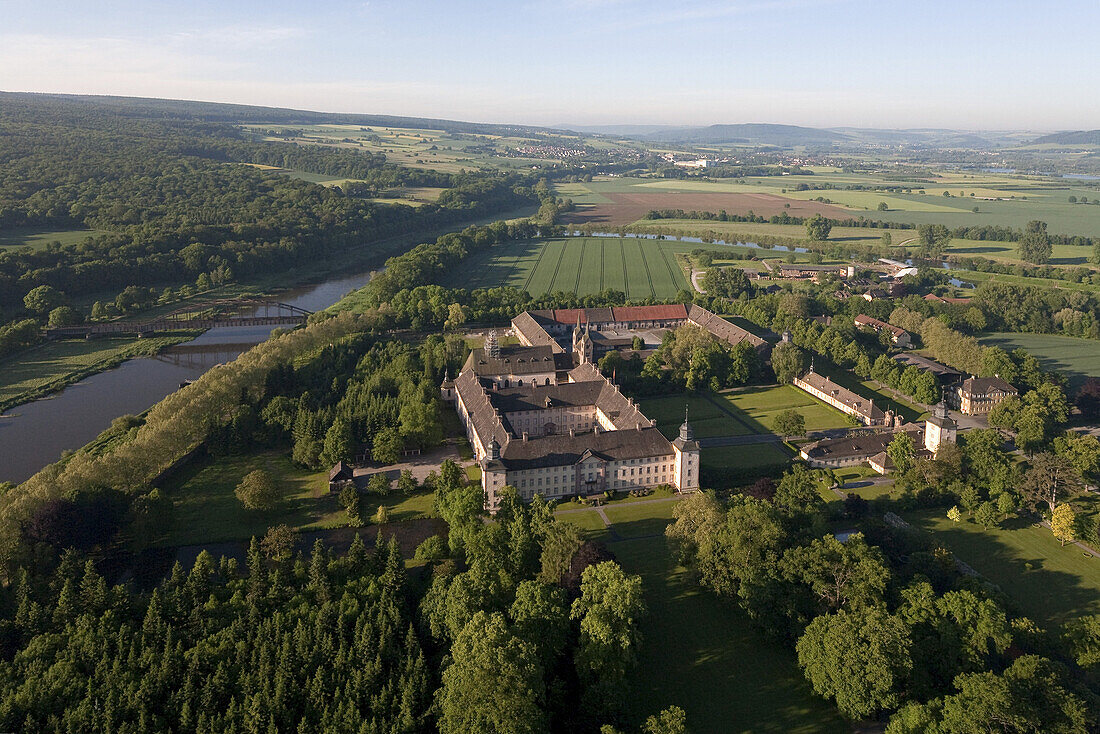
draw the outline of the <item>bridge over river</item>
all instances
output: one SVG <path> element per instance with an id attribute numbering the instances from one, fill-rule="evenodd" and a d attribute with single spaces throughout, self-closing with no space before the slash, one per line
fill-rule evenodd
<path id="1" fill-rule="evenodd" d="M 141 322 L 137 321 L 119 320 L 71 326 L 45 328 L 45 335 L 49 339 L 129 334 L 143 335 L 169 331 L 206 330 L 218 327 L 237 327 L 299 325 L 304 324 L 312 312 L 291 304 L 259 299 L 240 298 L 192 304 L 152 320 Z"/>

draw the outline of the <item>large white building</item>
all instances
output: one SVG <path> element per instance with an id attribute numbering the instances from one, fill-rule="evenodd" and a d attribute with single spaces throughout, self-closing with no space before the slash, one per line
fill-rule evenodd
<path id="1" fill-rule="evenodd" d="M 457 379 L 442 385 L 442 397 L 454 404 L 481 468 L 487 506 L 493 512 L 499 504 L 498 492 L 507 485 L 515 486 L 524 501 L 539 495 L 549 499 L 591 494 L 608 490 L 628 490 L 670 485 L 683 492 L 699 489 L 699 448 L 686 417 L 676 440 L 668 441 L 632 400 L 606 379 L 583 353 L 567 354 L 548 345 L 500 347 L 492 334 L 484 347 L 472 351 Z"/>

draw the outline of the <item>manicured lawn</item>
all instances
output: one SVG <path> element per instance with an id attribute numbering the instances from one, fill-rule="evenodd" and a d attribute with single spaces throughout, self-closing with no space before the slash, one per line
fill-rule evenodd
<path id="1" fill-rule="evenodd" d="M 831 706 L 815 696 L 799 670 L 792 651 L 765 638 L 738 609 L 701 590 L 685 569 L 677 567 L 670 557 L 663 536 L 610 543 L 609 547 L 627 572 L 641 574 L 648 613 L 640 623 L 643 639 L 633 695 L 633 717 L 639 722 L 673 704 L 686 710 L 688 730 L 696 734 L 743 732 L 778 732 L 803 734 L 851 731 Z"/>
<path id="2" fill-rule="evenodd" d="M 666 525 L 672 521 L 672 512 L 678 500 L 667 500 L 669 501 L 645 502 L 605 507 L 605 513 L 611 523 L 615 533 L 624 538 L 632 538 L 663 534 Z"/>
<path id="3" fill-rule="evenodd" d="M 791 455 L 783 444 L 769 443 L 738 446 L 703 448 L 701 454 L 701 462 L 704 468 L 727 469 L 766 469 L 777 466 L 783 466 L 789 463 Z"/>
<path id="4" fill-rule="evenodd" d="M 286 524 L 301 530 L 322 529 L 347 525 L 346 516 L 335 495 L 328 493 L 327 473 L 310 471 L 293 465 L 286 451 L 269 450 L 247 455 L 217 457 L 187 472 L 182 481 L 166 489 L 174 504 L 174 523 L 162 545 L 187 545 L 249 539 L 252 535 L 262 535 L 271 525 Z M 236 486 L 246 474 L 257 469 L 266 470 L 274 476 L 280 487 L 281 495 L 278 506 L 269 512 L 246 510 L 233 494 Z M 431 493 L 423 492 L 407 497 L 394 491 L 384 499 L 392 521 L 432 516 L 433 500 Z M 379 500 L 364 495 L 360 514 L 367 521 L 377 509 Z"/>
<path id="5" fill-rule="evenodd" d="M 593 508 L 574 512 L 559 512 L 555 517 L 560 521 L 572 524 L 585 531 L 588 536 L 600 540 L 605 540 L 608 534 L 607 529 L 602 519 Z M 572 510 L 580 506 L 566 503 L 562 508 Z"/>
<path id="6" fill-rule="evenodd" d="M 1026 521 L 1010 520 L 1000 528 L 987 530 L 965 518 L 957 524 L 949 520 L 944 509 L 904 513 L 905 520 L 930 532 L 959 558 L 1001 588 L 1025 614 L 1041 624 L 1060 624 L 1076 616 L 1100 613 L 1100 558 L 1085 555 L 1078 547 L 1071 545 L 1062 547 L 1047 528 L 1034 526 Z"/>
<path id="7" fill-rule="evenodd" d="M 802 414 L 808 431 L 819 430 L 849 426 L 851 422 L 846 415 L 791 385 L 776 385 L 778 386 L 752 387 L 734 392 L 725 393 L 720 396 L 731 408 L 745 416 L 744 420 L 759 433 L 772 433 L 776 416 L 781 412 L 792 409 Z"/>
<path id="8" fill-rule="evenodd" d="M 1100 376 L 1100 341 L 1044 334 L 992 333 L 981 338 L 980 343 L 985 346 L 998 346 L 1007 351 L 1023 348 L 1040 360 L 1044 369 L 1052 369 L 1065 373 L 1070 379 L 1071 388 L 1076 388 L 1088 376 Z"/>
<path id="9" fill-rule="evenodd" d="M 738 421 L 723 411 L 704 395 L 698 394 L 684 393 L 679 395 L 654 398 L 644 398 L 639 401 L 642 411 L 648 418 L 655 421 L 662 434 L 671 439 L 677 435 L 684 418 L 685 406 L 688 412 L 688 417 L 697 438 L 746 435 L 753 432 L 749 425 Z"/>

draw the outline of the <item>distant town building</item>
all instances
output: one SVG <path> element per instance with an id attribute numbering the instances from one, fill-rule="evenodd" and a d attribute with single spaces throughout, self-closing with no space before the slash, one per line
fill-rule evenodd
<path id="1" fill-rule="evenodd" d="M 857 327 L 863 327 L 870 328 L 877 332 L 887 331 L 891 336 L 891 340 L 893 344 L 901 348 L 908 348 L 911 344 L 911 338 L 908 332 L 901 328 L 872 317 L 861 314 L 855 317 L 854 322 Z"/>
<path id="2" fill-rule="evenodd" d="M 953 405 L 966 415 L 988 414 L 994 407 L 1009 397 L 1018 395 L 1018 391 L 1004 379 L 996 377 L 971 377 L 964 380 L 953 393 Z"/>

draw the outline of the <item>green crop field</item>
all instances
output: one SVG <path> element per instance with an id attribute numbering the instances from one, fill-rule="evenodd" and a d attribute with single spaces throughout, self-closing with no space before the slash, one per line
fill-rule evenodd
<path id="1" fill-rule="evenodd" d="M 44 249 L 49 243 L 58 242 L 63 245 L 79 244 L 87 238 L 103 233 L 97 230 L 81 229 L 55 230 L 37 227 L 20 227 L 16 228 L 0 229 L 0 249 L 9 248 L 30 247 L 35 250 Z"/>
<path id="2" fill-rule="evenodd" d="M 631 238 L 599 238 L 577 237 L 534 241 L 505 243 L 491 247 L 467 259 L 451 276 L 446 284 L 453 287 L 482 288 L 510 286 L 524 289 L 535 295 L 560 291 L 584 295 L 610 289 L 621 290 L 631 299 L 674 297 L 679 290 L 690 288 L 675 258 L 676 252 L 688 252 L 698 245 Z"/>
<path id="3" fill-rule="evenodd" d="M 982 344 L 988 346 L 998 346 L 1009 351 L 1022 347 L 1039 359 L 1044 368 L 1057 370 L 1066 374 L 1069 378 L 1071 390 L 1078 387 L 1086 376 L 1100 376 L 1100 341 L 1044 334 L 1008 333 L 992 333 L 979 338 Z"/>

